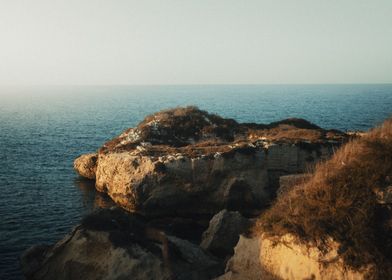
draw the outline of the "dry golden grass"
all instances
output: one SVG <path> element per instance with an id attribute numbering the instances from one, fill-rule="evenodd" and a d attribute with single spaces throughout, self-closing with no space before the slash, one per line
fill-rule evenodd
<path id="1" fill-rule="evenodd" d="M 386 279 L 392 275 L 392 213 L 391 206 L 378 204 L 375 190 L 384 188 L 392 184 L 392 119 L 388 119 L 379 127 L 374 129 L 362 137 L 351 141 L 339 149 L 331 159 L 318 165 L 311 179 L 280 197 L 272 207 L 261 216 L 254 230 L 256 234 L 262 232 L 274 236 L 281 236 L 287 233 L 291 233 L 297 236 L 299 241 L 316 246 L 324 252 L 329 251 L 327 239 L 331 237 L 340 243 L 339 253 L 347 266 L 356 269 L 360 269 L 368 265 L 374 265 L 368 278 Z"/>

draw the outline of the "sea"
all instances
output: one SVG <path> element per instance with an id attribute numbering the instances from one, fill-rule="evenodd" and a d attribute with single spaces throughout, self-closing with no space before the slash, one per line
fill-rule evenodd
<path id="1" fill-rule="evenodd" d="M 291 117 L 304 118 L 324 128 L 347 131 L 358 130 L 365 131 L 379 124 L 392 115 L 392 84 L 347 84 L 343 85 L 190 85 L 152 86 L 62 86 L 0 87 L 0 279 L 23 279 L 20 267 L 19 258 L 23 251 L 35 244 L 52 244 L 60 239 L 76 225 L 84 215 L 99 207 L 109 207 L 113 205 L 109 198 L 95 191 L 93 183 L 80 178 L 73 169 L 73 160 L 81 154 L 96 151 L 103 143 L 119 134 L 127 128 L 135 126 L 147 115 L 163 109 L 189 105 L 196 105 L 201 109 L 243 122 L 268 123 Z"/>

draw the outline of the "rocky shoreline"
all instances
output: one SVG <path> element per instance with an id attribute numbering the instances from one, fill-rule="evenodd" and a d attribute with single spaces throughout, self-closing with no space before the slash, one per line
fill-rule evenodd
<path id="1" fill-rule="evenodd" d="M 120 208 L 100 210 L 88 216 L 65 238 L 52 246 L 36 246 L 25 252 L 21 259 L 24 274 L 29 279 L 246 279 L 278 279 L 264 268 L 248 270 L 247 266 L 252 266 L 249 258 L 247 264 L 237 254 L 248 254 L 253 245 L 245 244 L 256 217 L 273 203 L 276 197 L 288 191 L 294 185 L 307 180 L 316 163 L 330 158 L 339 147 L 354 136 L 335 130 L 325 130 L 303 119 L 289 119 L 269 124 L 238 123 L 231 119 L 225 119 L 193 107 L 187 107 L 162 111 L 147 117 L 137 127 L 128 129 L 112 140 L 106 143 L 95 153 L 82 155 L 74 161 L 74 167 L 80 176 L 93 180 L 98 191 L 107 193 Z M 239 265 L 249 275 L 235 276 Z"/>

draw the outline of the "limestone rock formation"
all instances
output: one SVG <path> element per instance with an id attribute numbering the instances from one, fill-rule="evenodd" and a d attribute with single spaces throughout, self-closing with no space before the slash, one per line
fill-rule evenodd
<path id="1" fill-rule="evenodd" d="M 221 257 L 225 257 L 234 253 L 233 248 L 237 244 L 240 234 L 245 232 L 251 224 L 249 220 L 245 218 L 238 212 L 233 212 L 225 210 L 221 211 L 212 218 L 209 224 L 208 228 L 203 234 L 202 241 L 200 245 L 204 249 L 216 255 Z"/>
<path id="2" fill-rule="evenodd" d="M 95 155 L 83 155 L 75 160 L 75 169 L 82 177 L 95 178 L 97 191 L 105 192 L 117 203 L 129 211 L 137 211 L 147 215 L 166 216 L 181 216 L 201 214 L 212 215 L 225 208 L 250 213 L 269 204 L 276 193 L 280 176 L 295 173 L 302 173 L 318 160 L 330 157 L 335 147 L 346 140 L 348 136 L 341 132 L 324 130 L 302 119 L 290 119 L 266 125 L 260 124 L 241 124 L 231 119 L 225 119 L 193 107 L 187 107 L 163 111 L 149 116 L 136 127 L 128 129 L 112 140 L 106 143 L 99 149 L 96 162 Z"/>
<path id="3" fill-rule="evenodd" d="M 130 214 L 118 209 L 106 209 L 94 213 L 88 216 L 68 235 L 64 239 L 52 246 L 37 246 L 25 252 L 21 260 L 23 271 L 27 279 L 131 279 L 210 279 L 222 273 L 223 269 L 220 262 L 207 254 L 199 247 L 185 240 L 172 236 L 167 236 L 163 233 L 153 228 L 148 227 L 142 218 L 134 214 Z"/>

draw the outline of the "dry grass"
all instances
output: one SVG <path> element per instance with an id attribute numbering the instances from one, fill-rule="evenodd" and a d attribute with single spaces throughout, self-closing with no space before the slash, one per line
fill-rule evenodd
<path id="1" fill-rule="evenodd" d="M 276 202 L 259 220 L 255 228 L 255 233 L 265 232 L 271 236 L 281 236 L 287 233 L 295 234 L 301 242 L 316 246 L 324 252 L 329 251 L 327 239 L 331 237 L 341 244 L 338 252 L 347 266 L 358 270 L 368 265 L 375 265 L 368 278 L 386 279 L 392 275 L 392 213 L 391 206 L 379 204 L 374 191 L 392 185 L 392 119 L 389 119 L 381 126 L 372 130 L 364 136 L 351 141 L 339 149 L 331 159 L 317 166 L 311 179 L 280 197 Z"/>
<path id="2" fill-rule="evenodd" d="M 250 130 L 249 135 L 249 139 L 254 139 L 262 137 L 266 137 L 268 139 L 272 141 L 285 139 L 292 140 L 305 140 L 314 142 L 322 138 L 323 134 L 324 133 L 320 130 L 308 129 L 304 129 L 298 128 L 288 125 L 281 125 L 277 127 L 264 130 Z"/>
<path id="3" fill-rule="evenodd" d="M 344 142 L 347 138 L 346 134 L 340 131 L 336 130 L 325 130 L 312 123 L 307 121 L 303 119 L 295 118 L 289 118 L 278 122 L 274 122 L 267 125 L 263 125 L 247 124 L 249 127 L 249 135 L 250 139 L 264 137 L 272 141 L 282 140 L 299 141 L 303 141 L 318 142 L 326 140 L 335 140 Z"/>

